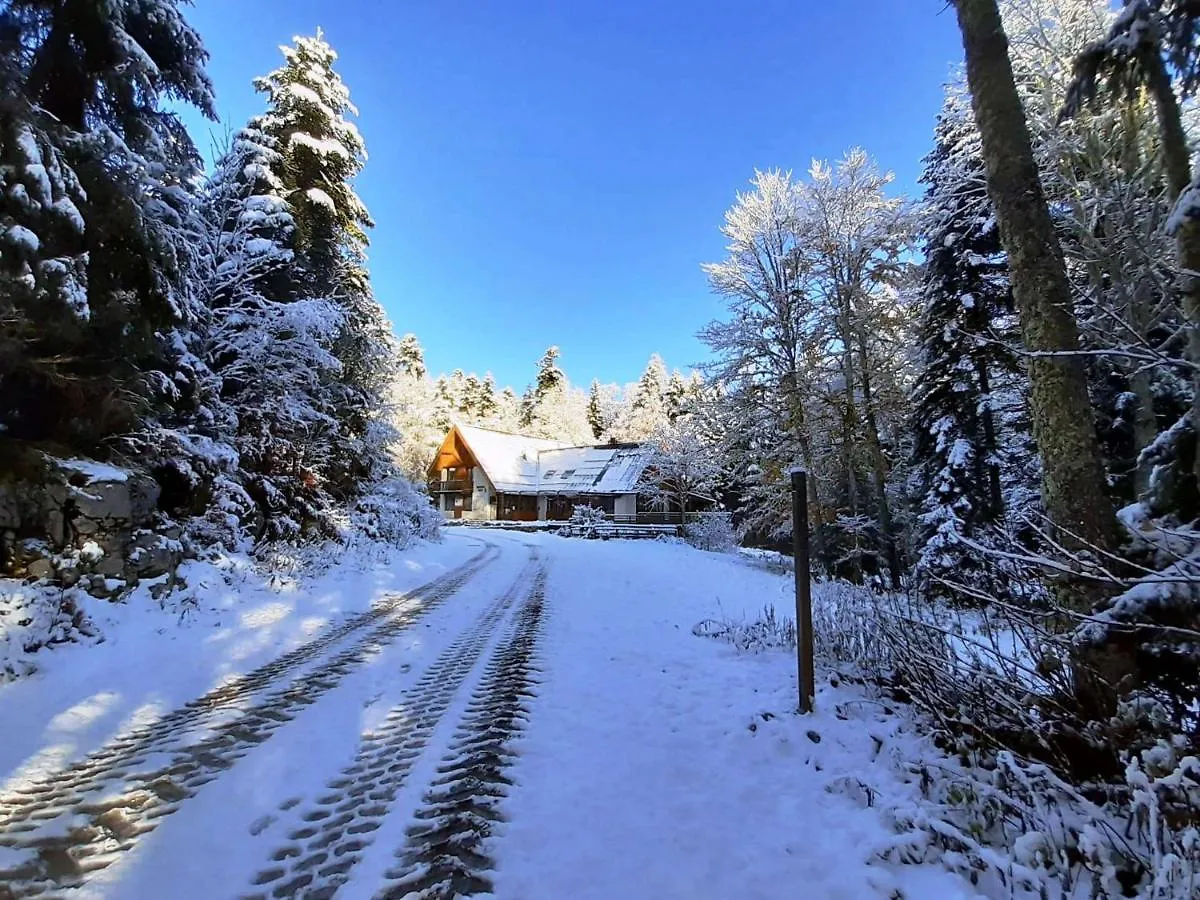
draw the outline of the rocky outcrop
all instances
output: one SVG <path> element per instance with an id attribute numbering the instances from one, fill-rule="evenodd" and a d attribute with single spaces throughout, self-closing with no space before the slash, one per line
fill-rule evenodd
<path id="1" fill-rule="evenodd" d="M 52 580 L 70 586 L 78 584 L 98 596 L 113 596 L 140 579 L 172 574 L 183 555 L 178 534 L 151 531 L 159 495 L 158 483 L 144 473 L 83 459 L 60 459 L 38 452 L 30 452 L 0 469 L 0 575 Z"/>

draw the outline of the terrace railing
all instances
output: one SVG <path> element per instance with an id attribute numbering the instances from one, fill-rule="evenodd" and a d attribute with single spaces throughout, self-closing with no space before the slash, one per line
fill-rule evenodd
<path id="1" fill-rule="evenodd" d="M 468 480 L 462 479 L 460 480 L 435 480 L 428 482 L 428 489 L 430 494 L 439 493 L 463 493 L 470 492 L 471 488 L 471 484 Z"/>
<path id="2" fill-rule="evenodd" d="M 628 515 L 606 515 L 606 521 L 616 524 L 651 524 L 674 525 L 696 523 L 706 517 L 715 514 L 708 512 L 694 512 L 690 511 L 681 515 L 678 511 L 649 511 Z"/>

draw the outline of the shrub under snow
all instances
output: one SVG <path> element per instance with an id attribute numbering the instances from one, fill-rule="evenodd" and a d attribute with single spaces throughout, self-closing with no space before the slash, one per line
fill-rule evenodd
<path id="1" fill-rule="evenodd" d="M 705 513 L 697 521 L 686 524 L 683 528 L 683 536 L 687 543 L 702 550 L 717 552 L 731 552 L 738 544 L 730 513 Z"/>
<path id="2" fill-rule="evenodd" d="M 597 526 L 607 522 L 607 515 L 603 509 L 584 504 L 574 506 L 565 531 L 570 536 L 593 538 L 597 536 Z"/>
<path id="3" fill-rule="evenodd" d="M 712 638 L 729 643 L 743 651 L 757 652 L 765 650 L 790 648 L 795 646 L 796 636 L 794 620 L 777 615 L 774 605 L 769 604 L 764 607 L 760 618 L 753 621 L 726 619 L 710 619 L 699 622 L 693 628 L 693 633 L 699 636 Z"/>
<path id="4" fill-rule="evenodd" d="M 1067 673 L 1046 661 L 1062 658 L 1034 617 L 999 608 L 966 612 L 899 594 L 882 594 L 843 582 L 819 582 L 813 586 L 813 636 L 819 664 L 831 665 L 912 702 L 940 746 L 954 754 L 893 760 L 902 778 L 920 789 L 918 802 L 880 796 L 878 804 L 896 832 L 894 840 L 874 851 L 881 860 L 913 864 L 936 862 L 969 879 L 987 898 L 1018 898 L 1133 897 L 1142 900 L 1191 900 L 1200 894 L 1200 763 L 1189 751 L 1186 737 L 1166 735 L 1150 746 L 1126 747 L 1123 777 L 1083 786 L 1028 754 L 1052 756 L 1057 745 L 1049 719 L 1037 720 L 1036 704 L 1052 701 Z M 795 623 L 768 605 L 756 621 L 706 620 L 692 629 L 697 635 L 716 638 L 748 652 L 795 647 Z M 1157 718 L 1144 701 L 1135 709 L 1126 703 L 1119 719 L 1143 722 Z"/>
<path id="5" fill-rule="evenodd" d="M 358 499 L 351 509 L 348 524 L 352 531 L 347 537 L 351 540 L 361 538 L 402 548 L 414 540 L 435 538 L 444 519 L 431 504 L 428 497 L 417 490 L 406 478 L 394 477 L 383 482 L 371 492 Z"/>
<path id="6" fill-rule="evenodd" d="M 57 644 L 93 641 L 99 633 L 94 625 L 77 603 L 80 593 L 79 589 L 55 587 L 42 583 L 26 584 L 13 579 L 0 579 L 0 682 L 28 674 L 35 669 L 27 658 L 28 654 Z"/>

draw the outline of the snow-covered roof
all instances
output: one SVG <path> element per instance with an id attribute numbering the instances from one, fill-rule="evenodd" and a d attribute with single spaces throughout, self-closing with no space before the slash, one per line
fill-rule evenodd
<path id="1" fill-rule="evenodd" d="M 539 452 L 567 447 L 565 442 L 497 431 L 459 424 L 456 428 L 474 457 L 498 491 L 505 493 L 535 493 L 537 481 L 537 461 Z"/>
<path id="2" fill-rule="evenodd" d="M 457 425 L 457 431 L 498 492 L 521 494 L 615 494 L 636 492 L 638 480 L 651 455 L 651 448 L 642 445 L 572 446 L 564 442 L 490 430 L 475 426 Z"/>
<path id="3" fill-rule="evenodd" d="M 626 446 L 609 446 L 575 447 L 541 453 L 541 466 L 540 481 L 542 492 L 576 494 L 614 494 L 636 492 L 638 482 L 651 454 L 650 448 L 640 445 Z"/>

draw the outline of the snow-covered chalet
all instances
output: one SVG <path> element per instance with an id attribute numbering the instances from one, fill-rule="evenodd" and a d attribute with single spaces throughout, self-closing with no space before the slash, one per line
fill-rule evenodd
<path id="1" fill-rule="evenodd" d="M 428 470 L 429 492 L 446 518 L 480 521 L 497 520 L 524 521 L 569 519 L 576 504 L 598 507 L 619 518 L 637 515 L 638 482 L 651 456 L 650 448 L 637 444 L 573 446 L 564 442 L 456 424 L 449 430 Z"/>

